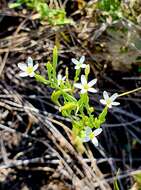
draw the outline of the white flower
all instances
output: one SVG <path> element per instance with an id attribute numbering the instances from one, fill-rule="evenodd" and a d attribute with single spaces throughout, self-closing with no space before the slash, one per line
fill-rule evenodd
<path id="1" fill-rule="evenodd" d="M 96 136 L 97 136 L 102 132 L 102 128 L 95 129 L 93 132 L 92 129 L 90 127 L 86 127 L 85 132 L 85 137 L 83 138 L 83 142 L 87 142 L 91 140 L 92 140 L 92 143 L 96 146 L 98 146 L 98 140 Z"/>
<path id="2" fill-rule="evenodd" d="M 94 79 L 88 83 L 87 82 L 85 75 L 81 75 L 81 83 L 76 83 L 75 82 L 74 87 L 81 89 L 81 92 L 79 93 L 83 94 L 87 92 L 88 91 L 94 93 L 98 92 L 97 91 L 97 90 L 91 87 L 95 84 L 96 84 L 97 80 L 98 79 Z"/>
<path id="3" fill-rule="evenodd" d="M 61 73 L 60 75 L 59 73 L 57 76 L 57 82 L 60 87 L 60 84 L 64 82 L 66 78 L 66 76 L 62 77 Z"/>
<path id="4" fill-rule="evenodd" d="M 75 64 L 75 68 L 76 70 L 81 68 L 85 68 L 86 66 L 86 64 L 84 64 L 85 58 L 85 56 L 83 56 L 78 60 L 77 60 L 74 58 L 71 59 L 71 61 Z"/>
<path id="5" fill-rule="evenodd" d="M 38 66 L 38 64 L 35 64 L 33 67 L 33 61 L 31 57 L 28 57 L 27 62 L 25 63 L 18 63 L 18 67 L 23 71 L 19 73 L 20 78 L 21 77 L 25 77 L 28 76 L 33 77 L 35 74 L 35 70 L 37 70 Z"/>
<path id="6" fill-rule="evenodd" d="M 100 99 L 100 101 L 104 106 L 105 104 L 108 108 L 112 108 L 112 106 L 117 106 L 121 104 L 118 102 L 114 102 L 114 101 L 118 96 L 117 92 L 116 94 L 115 92 L 110 98 L 107 92 L 105 91 L 104 90 L 103 95 L 104 99 Z"/>

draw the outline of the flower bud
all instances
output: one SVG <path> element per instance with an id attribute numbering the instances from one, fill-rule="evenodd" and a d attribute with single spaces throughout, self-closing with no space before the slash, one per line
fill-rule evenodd
<path id="1" fill-rule="evenodd" d="M 85 71 L 85 75 L 88 76 L 90 72 L 90 66 L 88 65 L 86 65 Z"/>

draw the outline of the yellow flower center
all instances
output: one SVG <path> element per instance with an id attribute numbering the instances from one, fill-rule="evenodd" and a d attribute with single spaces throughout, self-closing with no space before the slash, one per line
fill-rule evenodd
<path id="1" fill-rule="evenodd" d="M 82 63 L 78 63 L 78 66 L 81 67 Z"/>
<path id="2" fill-rule="evenodd" d="M 94 138 L 94 133 L 93 132 L 89 134 L 89 138 L 92 139 Z"/>
<path id="3" fill-rule="evenodd" d="M 106 101 L 108 106 L 109 105 L 112 103 L 112 102 L 110 98 Z"/>
<path id="4" fill-rule="evenodd" d="M 29 75 L 30 74 L 34 72 L 34 70 L 32 66 L 28 66 L 30 67 L 27 67 L 26 71 Z"/>
<path id="5" fill-rule="evenodd" d="M 85 90 L 88 90 L 89 89 L 89 85 L 87 84 L 86 84 L 83 86 Z"/>

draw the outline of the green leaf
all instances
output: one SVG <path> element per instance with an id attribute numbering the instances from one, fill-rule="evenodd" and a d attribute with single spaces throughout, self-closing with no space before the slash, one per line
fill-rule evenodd
<path id="1" fill-rule="evenodd" d="M 36 7 L 37 12 L 39 12 L 41 18 L 44 19 L 45 19 L 46 16 L 47 18 L 49 11 L 49 9 L 47 4 L 45 3 L 39 2 L 37 7 L 37 4 Z"/>
<path id="2" fill-rule="evenodd" d="M 9 8 L 13 9 L 21 6 L 21 3 L 9 3 L 8 6 Z"/>
<path id="3" fill-rule="evenodd" d="M 84 128 L 82 120 L 77 120 L 79 121 L 73 121 L 72 123 L 73 127 L 72 130 L 75 135 L 79 135 L 79 136 L 83 135 L 83 130 L 82 129 Z M 82 134 L 81 135 L 81 133 L 82 133 Z"/>
<path id="4" fill-rule="evenodd" d="M 101 121 L 97 118 L 95 118 L 94 123 L 95 128 L 99 128 L 101 124 Z"/>
<path id="5" fill-rule="evenodd" d="M 88 126 L 91 128 L 96 128 L 95 124 L 95 120 L 93 116 L 94 115 L 90 115 L 88 118 L 88 124 L 85 125 Z"/>
<path id="6" fill-rule="evenodd" d="M 65 105 L 61 107 L 62 113 L 64 116 L 70 116 L 71 115 L 71 111 L 74 110 L 75 110 L 75 113 L 77 113 L 79 109 L 79 107 L 76 99 L 65 91 L 68 89 L 64 89 L 63 91 L 62 89 L 62 94 L 64 99 Z"/>
<path id="7" fill-rule="evenodd" d="M 50 82 L 49 81 L 45 79 L 46 78 L 38 74 L 35 74 L 35 76 L 36 80 L 40 82 L 45 84 L 49 84 Z"/>
<path id="8" fill-rule="evenodd" d="M 139 174 L 135 174 L 134 177 L 135 181 L 137 182 L 140 187 L 141 187 L 141 173 L 137 173 Z"/>
<path id="9" fill-rule="evenodd" d="M 105 107 L 102 112 L 99 116 L 98 119 L 99 119 L 101 124 L 105 122 L 105 118 L 107 114 L 108 110 L 107 107 Z"/>
<path id="10" fill-rule="evenodd" d="M 74 102 L 67 102 L 69 103 L 65 103 L 65 105 L 60 108 L 61 111 L 63 116 L 70 116 L 72 111 L 73 111 L 77 110 L 77 106 L 79 106 Z"/>
<path id="11" fill-rule="evenodd" d="M 37 12 L 39 14 L 41 19 L 43 20 L 47 20 L 50 24 L 55 25 L 60 25 L 72 23 L 73 25 L 73 21 L 70 19 L 66 18 L 66 11 L 64 9 L 58 8 L 59 9 L 53 8 L 49 8 L 47 3 L 46 0 L 16 0 L 16 2 L 14 3 L 9 3 L 9 8 L 16 8 L 24 4 L 28 8 L 32 10 Z"/>
<path id="12" fill-rule="evenodd" d="M 60 90 L 56 90 L 58 91 L 54 91 L 51 96 L 51 100 L 56 104 L 59 106 L 61 106 L 61 105 L 58 100 L 61 95 L 62 95 L 62 91 Z"/>
<path id="13" fill-rule="evenodd" d="M 89 100 L 88 95 L 87 93 L 83 94 L 80 94 L 80 98 L 78 102 L 79 107 L 81 114 L 84 110 L 84 108 L 88 109 L 86 108 L 90 109 L 88 107 Z"/>
<path id="14" fill-rule="evenodd" d="M 53 67 L 51 63 L 49 61 L 46 65 L 48 76 L 50 83 L 52 81 L 53 77 Z"/>
<path id="15" fill-rule="evenodd" d="M 53 50 L 53 73 L 55 79 L 56 77 L 56 69 L 58 61 L 58 50 L 56 46 L 55 46 Z"/>
<path id="16" fill-rule="evenodd" d="M 72 102 L 78 103 L 76 102 L 78 101 L 74 98 L 76 97 L 74 97 L 69 94 L 65 92 L 66 93 L 63 92 L 64 97 L 67 101 Z"/>

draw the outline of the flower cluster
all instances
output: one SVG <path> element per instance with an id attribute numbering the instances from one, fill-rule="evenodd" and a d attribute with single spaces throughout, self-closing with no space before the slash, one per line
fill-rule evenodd
<path id="1" fill-rule="evenodd" d="M 68 76 L 66 71 L 66 76 L 62 76 L 60 73 L 56 76 L 57 54 L 57 49 L 54 49 L 53 56 L 53 64 L 47 63 L 46 67 L 47 67 L 48 76 L 49 80 L 46 79 L 42 76 L 35 73 L 38 67 L 38 64 L 33 64 L 33 61 L 31 57 L 28 58 L 26 63 L 19 63 L 18 66 L 21 70 L 19 74 L 20 77 L 24 77 L 28 76 L 30 77 L 34 77 L 45 84 L 50 84 L 51 87 L 55 89 L 51 97 L 53 102 L 54 102 L 59 106 L 63 116 L 69 116 L 72 120 L 73 127 L 80 128 L 81 131 L 78 130 L 77 135 L 81 138 L 82 142 L 87 142 L 91 140 L 94 145 L 98 147 L 98 141 L 97 136 L 102 132 L 102 128 L 99 126 L 105 121 L 105 117 L 107 113 L 107 109 L 113 106 L 117 106 L 121 103 L 114 101 L 118 98 L 118 94 L 116 93 L 111 96 L 109 96 L 108 92 L 104 91 L 103 93 L 103 97 L 100 101 L 105 107 L 101 113 L 98 118 L 94 117 L 93 112 L 94 109 L 89 105 L 89 101 L 88 92 L 93 93 L 97 93 L 98 90 L 93 86 L 98 82 L 96 78 L 88 82 L 88 75 L 90 71 L 88 65 L 84 64 L 85 60 L 85 56 L 82 56 L 79 60 L 72 58 L 71 60 L 75 67 L 76 72 L 75 77 L 74 84 L 71 84 L 68 80 Z M 74 89 L 76 88 L 80 90 L 80 99 L 76 100 L 73 95 Z M 62 106 L 59 102 L 59 97 L 62 95 L 64 99 L 64 105 Z M 85 68 L 85 73 L 80 76 L 80 70 Z M 82 83 L 78 83 L 79 77 L 81 82 Z M 87 115 L 84 114 L 87 109 Z M 94 131 L 93 128 L 97 128 Z M 82 136 L 79 134 L 83 134 Z M 70 115 L 75 114 L 72 116 Z"/>

